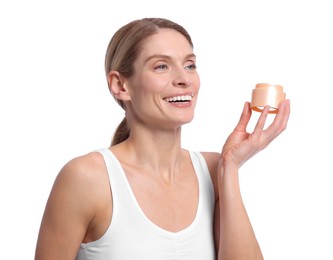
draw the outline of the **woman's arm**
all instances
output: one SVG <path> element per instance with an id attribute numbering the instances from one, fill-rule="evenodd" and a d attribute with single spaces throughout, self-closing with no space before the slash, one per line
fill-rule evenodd
<path id="1" fill-rule="evenodd" d="M 35 253 L 35 260 L 71 260 L 75 259 L 81 243 L 85 237 L 87 231 L 94 216 L 96 208 L 96 195 L 101 193 L 96 191 L 96 181 L 98 181 L 98 175 L 92 166 L 92 157 L 85 156 L 74 159 L 65 165 L 58 175 L 52 189 L 46 206 L 41 225 Z"/>
<path id="2" fill-rule="evenodd" d="M 218 192 L 218 206 L 216 216 L 219 220 L 216 220 L 219 235 L 218 242 L 218 260 L 241 260 L 248 259 L 255 260 L 264 259 L 242 200 L 239 184 L 238 173 L 240 166 L 257 153 L 263 149 L 281 133 L 286 129 L 290 111 L 290 104 L 288 100 L 281 103 L 279 107 L 278 113 L 270 126 L 266 129 L 264 129 L 266 119 L 270 107 L 266 107 L 259 118 L 253 133 L 247 133 L 246 128 L 251 117 L 251 111 L 249 103 L 245 104 L 240 120 L 236 127 L 227 140 L 222 150 L 217 172 Z"/>

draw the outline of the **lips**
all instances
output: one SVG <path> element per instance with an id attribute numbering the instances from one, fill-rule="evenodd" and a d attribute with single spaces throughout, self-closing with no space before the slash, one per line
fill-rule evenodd
<path id="1" fill-rule="evenodd" d="M 180 103 L 186 102 L 190 102 L 192 99 L 194 95 L 193 93 L 189 93 L 181 95 L 166 97 L 162 99 L 167 102 L 173 103 L 182 102 Z"/>

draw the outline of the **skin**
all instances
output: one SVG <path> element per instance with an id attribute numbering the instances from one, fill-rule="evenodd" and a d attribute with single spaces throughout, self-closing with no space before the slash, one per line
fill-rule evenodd
<path id="1" fill-rule="evenodd" d="M 118 99 L 124 102 L 128 121 L 131 127 L 131 135 L 127 140 L 110 148 L 121 163 L 138 202 L 146 216 L 154 223 L 164 229 L 173 232 L 179 231 L 190 225 L 195 217 L 198 201 L 198 184 L 188 151 L 181 147 L 181 126 L 190 122 L 193 118 L 200 82 L 195 66 L 196 59 L 191 47 L 182 35 L 173 30 L 163 29 L 159 33 L 148 38 L 135 64 L 136 73 L 130 79 L 122 77 L 117 71 L 111 71 L 108 76 L 110 91 Z M 90 242 L 99 238 L 105 233 L 112 218 L 112 193 L 103 159 L 99 153 L 93 152 L 70 160 L 60 172 L 56 179 L 46 206 L 37 243 L 35 260 L 75 259 L 81 242 Z M 239 186 L 238 171 L 242 164 L 263 149 L 281 133 L 286 129 L 290 110 L 289 100 L 280 103 L 279 111 L 271 125 L 263 129 L 269 108 L 265 107 L 252 134 L 247 132 L 246 127 L 251 117 L 251 109 L 246 101 L 238 124 L 228 138 L 220 153 L 203 153 L 210 171 L 215 189 L 216 205 L 214 220 L 214 232 L 218 259 L 263 259 L 262 254 L 243 203 Z M 185 93 L 193 95 L 192 100 L 185 105 L 176 105 L 165 101 L 165 97 L 178 96 Z"/>

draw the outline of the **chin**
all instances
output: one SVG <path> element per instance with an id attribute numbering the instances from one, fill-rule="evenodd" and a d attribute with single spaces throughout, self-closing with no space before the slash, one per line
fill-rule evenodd
<path id="1" fill-rule="evenodd" d="M 189 123 L 193 121 L 194 116 L 193 115 L 191 116 L 182 118 L 178 121 L 180 125 L 188 124 Z"/>

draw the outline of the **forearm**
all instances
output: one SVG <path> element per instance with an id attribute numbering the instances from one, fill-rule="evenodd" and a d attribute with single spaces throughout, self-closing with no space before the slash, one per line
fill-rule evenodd
<path id="1" fill-rule="evenodd" d="M 236 260 L 238 259 L 243 260 L 247 259 L 252 260 L 256 260 L 263 259 L 262 254 L 244 205 L 242 200 L 239 183 L 238 174 L 238 167 L 234 166 L 222 166 L 219 171 L 218 181 L 219 185 L 219 196 L 220 218 L 220 233 L 218 259 L 221 260 Z"/>

